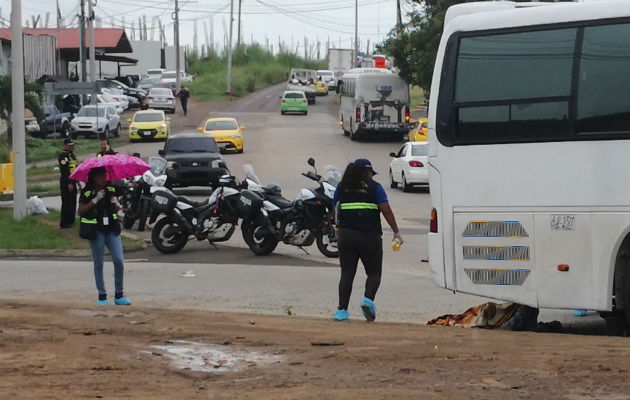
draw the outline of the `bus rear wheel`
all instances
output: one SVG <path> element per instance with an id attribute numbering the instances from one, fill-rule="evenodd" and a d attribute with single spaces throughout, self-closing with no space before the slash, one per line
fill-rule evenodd
<path id="1" fill-rule="evenodd" d="M 613 312 L 600 313 L 606 322 L 606 334 L 618 336 L 630 336 L 630 234 L 624 240 L 621 245 L 617 255 L 615 266 L 613 288 L 614 303 Z"/>

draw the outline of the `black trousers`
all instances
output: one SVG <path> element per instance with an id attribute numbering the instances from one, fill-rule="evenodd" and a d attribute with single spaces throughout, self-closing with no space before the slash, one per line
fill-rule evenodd
<path id="1" fill-rule="evenodd" d="M 184 115 L 187 115 L 187 105 L 188 99 L 186 98 L 180 98 L 181 105 L 184 112 Z"/>
<path id="2" fill-rule="evenodd" d="M 68 190 L 68 181 L 60 181 L 60 187 L 62 204 L 61 208 L 60 225 L 63 228 L 71 226 L 75 223 L 76 210 L 77 206 L 77 194 L 76 185 L 74 190 Z"/>
<path id="3" fill-rule="evenodd" d="M 339 285 L 339 309 L 347 309 L 349 304 L 354 279 L 357 269 L 359 260 L 361 260 L 367 275 L 364 297 L 374 300 L 381 281 L 383 252 L 381 235 L 378 233 L 373 233 L 341 228 L 338 233 L 338 240 L 341 274 Z"/>

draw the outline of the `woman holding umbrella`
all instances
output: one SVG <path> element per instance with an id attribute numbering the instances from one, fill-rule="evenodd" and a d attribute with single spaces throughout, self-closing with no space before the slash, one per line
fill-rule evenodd
<path id="1" fill-rule="evenodd" d="M 114 266 L 115 294 L 114 304 L 119 305 L 131 305 L 131 301 L 124 296 L 123 287 L 124 261 L 122 242 L 120 235 L 121 227 L 118 218 L 118 212 L 120 208 L 115 188 L 110 185 L 109 181 L 141 174 L 150 168 L 145 162 L 138 158 L 124 155 L 108 155 L 98 158 L 87 159 L 73 174 L 73 179 L 88 182 L 80 195 L 78 212 L 80 217 L 80 237 L 89 240 L 93 259 L 95 281 L 98 292 L 98 305 L 109 305 L 103 277 L 104 258 L 105 246 L 109 249 Z"/>

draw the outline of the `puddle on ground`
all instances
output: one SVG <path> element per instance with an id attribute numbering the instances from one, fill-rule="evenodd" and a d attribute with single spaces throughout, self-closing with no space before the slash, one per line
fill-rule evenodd
<path id="1" fill-rule="evenodd" d="M 220 346 L 197 342 L 178 340 L 172 340 L 163 345 L 152 346 L 153 348 L 165 352 L 164 356 L 172 360 L 173 364 L 180 369 L 202 372 L 230 372 L 239 371 L 249 367 L 258 366 L 280 362 L 284 359 L 282 356 L 253 351 L 247 351 L 232 349 L 227 346 Z"/>

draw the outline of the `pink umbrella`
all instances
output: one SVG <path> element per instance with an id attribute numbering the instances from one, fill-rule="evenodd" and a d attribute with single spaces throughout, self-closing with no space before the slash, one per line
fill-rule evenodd
<path id="1" fill-rule="evenodd" d="M 101 157 L 89 158 L 82 162 L 70 176 L 70 179 L 77 181 L 87 182 L 89 173 L 92 168 L 104 167 L 107 172 L 107 181 L 113 181 L 131 177 L 142 174 L 151 168 L 147 163 L 138 157 L 120 154 L 114 155 L 105 155 Z"/>

